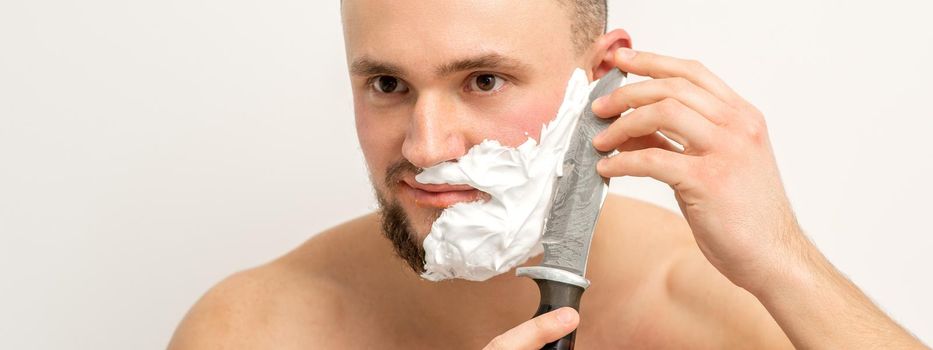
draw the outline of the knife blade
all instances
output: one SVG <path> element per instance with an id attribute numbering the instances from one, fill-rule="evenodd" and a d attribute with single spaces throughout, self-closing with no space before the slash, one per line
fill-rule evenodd
<path id="1" fill-rule="evenodd" d="M 589 96 L 589 102 L 577 123 L 562 164 L 562 174 L 556 181 L 549 214 L 542 239 L 545 254 L 539 266 L 517 268 L 516 274 L 534 279 L 541 293 L 541 301 L 534 317 L 564 306 L 569 306 L 579 310 L 579 303 L 583 292 L 589 285 L 589 281 L 584 277 L 593 231 L 608 190 L 608 179 L 602 178 L 596 171 L 596 163 L 609 153 L 597 151 L 592 145 L 592 138 L 611 124 L 612 120 L 600 118 L 593 113 L 591 106 L 594 100 L 611 92 L 620 86 L 626 77 L 625 73 L 616 68 L 605 75 L 598 81 Z M 575 331 L 550 344 L 541 349 L 572 349 L 575 337 Z"/>

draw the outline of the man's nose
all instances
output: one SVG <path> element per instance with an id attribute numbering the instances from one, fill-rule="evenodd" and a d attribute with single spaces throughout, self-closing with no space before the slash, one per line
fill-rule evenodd
<path id="1" fill-rule="evenodd" d="M 458 109 L 455 98 L 447 97 L 440 95 L 423 93 L 415 103 L 408 130 L 402 148 L 402 154 L 409 162 L 418 167 L 425 168 L 447 161 L 456 159 L 463 155 L 468 147 L 463 132 L 463 121 L 458 114 Z"/>

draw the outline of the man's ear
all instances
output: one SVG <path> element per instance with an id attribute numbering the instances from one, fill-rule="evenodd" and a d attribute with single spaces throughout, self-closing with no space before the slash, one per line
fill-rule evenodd
<path id="1" fill-rule="evenodd" d="M 593 80 L 599 79 L 615 67 L 613 60 L 615 50 L 622 47 L 632 48 L 632 41 L 630 36 L 624 29 L 615 29 L 599 37 L 591 47 L 590 59 L 591 75 Z"/>

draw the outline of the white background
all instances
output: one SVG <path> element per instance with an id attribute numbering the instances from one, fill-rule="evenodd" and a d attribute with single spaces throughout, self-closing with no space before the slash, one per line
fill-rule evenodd
<path id="1" fill-rule="evenodd" d="M 156 349 L 165 347 L 177 322 L 201 293 L 228 274 L 277 257 L 319 231 L 375 208 L 354 130 L 337 1 L 181 0 L 153 1 L 6 0 L 0 3 L 0 349 Z M 929 222 L 933 192 L 933 154 L 927 144 L 933 129 L 933 26 L 927 22 L 932 7 L 925 1 L 762 0 L 746 1 L 653 0 L 612 2 L 610 26 L 627 28 L 634 37 L 636 48 L 700 59 L 765 112 L 788 191 L 803 226 L 834 263 L 898 320 L 928 342 L 933 341 L 933 237 Z M 675 208 L 667 187 L 642 179 L 624 179 L 613 183 L 613 191 Z"/>

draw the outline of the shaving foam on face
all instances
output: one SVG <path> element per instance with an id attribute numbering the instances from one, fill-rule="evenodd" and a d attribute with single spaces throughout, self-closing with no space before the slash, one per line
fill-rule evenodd
<path id="1" fill-rule="evenodd" d="M 498 141 L 488 139 L 473 147 L 456 162 L 446 162 L 427 168 L 414 179 L 423 184 L 467 184 L 490 195 L 490 200 L 465 203 L 457 203 L 445 209 L 432 225 L 430 232 L 424 241 L 425 259 L 423 278 L 434 281 L 455 278 L 482 281 L 510 270 L 544 251 L 540 241 L 550 206 L 554 184 L 562 169 L 563 158 L 576 124 L 587 105 L 590 91 L 596 83 L 590 84 L 584 71 L 576 68 L 566 88 L 564 99 L 554 120 L 543 126 L 538 143 L 530 137 L 516 148 L 501 145 Z"/>

